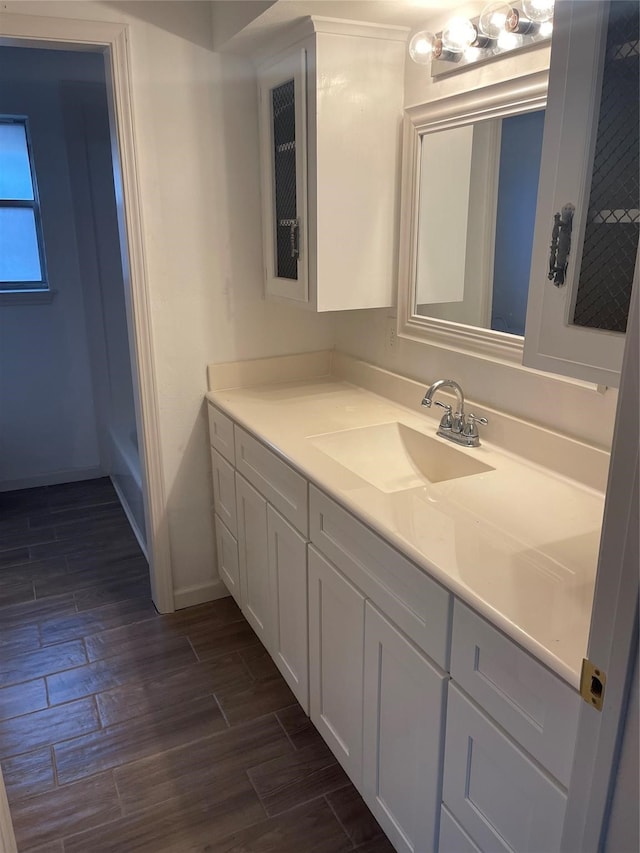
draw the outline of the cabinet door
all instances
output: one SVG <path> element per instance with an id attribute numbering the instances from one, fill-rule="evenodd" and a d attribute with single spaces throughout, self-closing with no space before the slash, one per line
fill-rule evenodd
<path id="1" fill-rule="evenodd" d="M 306 192 L 306 50 L 295 50 L 259 73 L 261 163 L 266 289 L 267 296 L 307 303 L 308 297 L 307 205 Z"/>
<path id="2" fill-rule="evenodd" d="M 356 786 L 360 789 L 362 774 L 362 756 L 364 625 L 365 600 L 362 594 L 312 546 L 308 550 L 309 597 L 310 717 Z"/>
<path id="3" fill-rule="evenodd" d="M 639 165 L 638 5 L 637 0 L 610 3 L 564 1 L 555 6 L 550 72 L 523 359 L 525 365 L 607 385 L 618 385 L 629 305 L 640 234 Z M 555 214 L 562 214 L 553 271 L 549 251 Z M 569 255 L 564 257 L 569 221 L 571 226 Z"/>
<path id="4" fill-rule="evenodd" d="M 212 470 L 215 512 L 223 521 L 233 536 L 237 536 L 236 502 L 235 489 L 235 470 L 215 449 L 211 448 Z"/>
<path id="5" fill-rule="evenodd" d="M 237 541 L 216 513 L 215 519 L 216 543 L 217 547 L 218 569 L 221 578 L 238 605 L 242 609 L 242 603 L 240 587 L 240 577 L 238 559 L 238 548 Z"/>
<path id="6" fill-rule="evenodd" d="M 443 724 L 446 683 L 446 675 L 433 666 L 424 655 L 371 605 L 367 602 L 365 620 L 363 787 L 364 798 L 397 850 L 408 853 L 420 853 L 437 848 L 437 829 L 441 800 L 441 779 L 444 731 Z"/>
<path id="7" fill-rule="evenodd" d="M 276 664 L 305 712 L 309 712 L 308 681 L 308 630 L 307 607 L 307 571 L 306 540 L 268 504 L 267 511 L 269 569 L 272 610 L 272 653 Z"/>
<path id="8" fill-rule="evenodd" d="M 271 611 L 269 581 L 267 521 L 267 504 L 265 499 L 236 472 L 236 487 L 238 534 L 238 551 L 242 608 L 243 613 L 267 649 L 271 650 Z"/>
<path id="9" fill-rule="evenodd" d="M 480 849 L 492 853 L 539 853 L 559 850 L 566 803 L 566 793 L 489 718 L 467 699 L 452 682 L 448 691 L 443 799 L 445 805 L 463 829 Z"/>

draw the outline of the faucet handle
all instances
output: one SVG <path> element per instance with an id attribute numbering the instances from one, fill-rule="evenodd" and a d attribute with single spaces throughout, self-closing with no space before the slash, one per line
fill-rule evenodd
<path id="1" fill-rule="evenodd" d="M 452 406 L 437 400 L 435 401 L 435 405 L 445 409 L 445 413 L 442 417 L 440 423 L 440 429 L 447 430 L 451 430 L 453 426 L 452 411 Z"/>
<path id="2" fill-rule="evenodd" d="M 462 431 L 464 436 L 474 438 L 478 436 L 477 424 L 486 425 L 488 424 L 488 418 L 476 416 L 472 413 L 467 414 L 467 420 Z"/>

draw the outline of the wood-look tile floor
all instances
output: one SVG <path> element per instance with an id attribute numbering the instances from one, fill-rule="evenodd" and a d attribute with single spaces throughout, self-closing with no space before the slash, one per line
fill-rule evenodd
<path id="1" fill-rule="evenodd" d="M 157 615 L 150 598 L 148 568 L 108 479 L 90 481 L 0 494 L 0 758 L 20 853 L 273 853 L 394 853 L 380 828 L 299 705 L 230 597 L 169 615 Z"/>

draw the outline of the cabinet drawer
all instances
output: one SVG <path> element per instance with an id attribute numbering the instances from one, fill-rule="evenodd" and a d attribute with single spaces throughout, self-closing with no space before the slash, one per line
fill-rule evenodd
<path id="1" fill-rule="evenodd" d="M 226 458 L 230 463 L 235 464 L 234 436 L 233 429 L 233 421 L 214 406 L 208 403 L 208 412 L 210 444 Z"/>
<path id="2" fill-rule="evenodd" d="M 215 512 L 224 522 L 234 537 L 237 537 L 237 519 L 235 485 L 235 473 L 233 467 L 212 447 L 211 452 Z"/>
<path id="3" fill-rule="evenodd" d="M 441 807 L 438 853 L 483 853 L 480 849 L 461 827 L 444 806 Z"/>
<path id="4" fill-rule="evenodd" d="M 443 669 L 447 669 L 452 598 L 447 591 L 360 522 L 321 492 L 310 486 L 310 539 L 405 633 Z"/>
<path id="5" fill-rule="evenodd" d="M 241 599 L 237 541 L 217 514 L 215 519 L 216 543 L 217 547 L 218 569 L 221 578 L 238 605 L 242 606 Z"/>
<path id="6" fill-rule="evenodd" d="M 236 425 L 235 430 L 236 454 L 236 466 L 238 471 L 261 492 L 275 508 L 304 535 L 307 535 L 308 527 L 307 481 L 262 444 Z"/>
<path id="7" fill-rule="evenodd" d="M 566 787 L 568 786 L 574 754 L 580 705 L 579 695 L 526 652 L 463 604 L 456 600 L 454 607 L 453 634 L 451 656 L 451 675 L 503 728 Z"/>
<path id="8" fill-rule="evenodd" d="M 449 691 L 447 712 L 443 801 L 452 814 L 481 850 L 493 853 L 536 853 L 559 850 L 567 796 L 523 751 L 452 684 Z"/>

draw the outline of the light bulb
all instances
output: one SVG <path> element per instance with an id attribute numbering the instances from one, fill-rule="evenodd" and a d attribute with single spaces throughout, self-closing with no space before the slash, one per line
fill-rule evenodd
<path id="1" fill-rule="evenodd" d="M 497 43 L 499 48 L 505 51 L 514 49 L 522 45 L 523 41 L 522 36 L 514 32 L 503 31 L 498 38 Z"/>
<path id="2" fill-rule="evenodd" d="M 511 8 L 510 4 L 501 0 L 494 0 L 494 2 L 489 3 L 481 12 L 478 23 L 478 28 L 483 34 L 492 39 L 497 40 L 504 29 L 507 18 L 511 12 Z"/>
<path id="3" fill-rule="evenodd" d="M 409 52 L 412 60 L 418 64 L 427 65 L 431 60 L 435 41 L 435 37 L 432 33 L 422 30 L 414 34 L 411 39 L 409 45 Z"/>
<path id="4" fill-rule="evenodd" d="M 541 37 L 547 38 L 551 36 L 553 29 L 553 25 L 552 21 L 547 21 L 542 23 L 541 23 L 539 32 Z"/>
<path id="5" fill-rule="evenodd" d="M 524 14 L 528 19 L 537 23 L 544 23 L 548 21 L 553 17 L 554 7 L 554 0 L 522 0 L 522 9 Z"/>
<path id="6" fill-rule="evenodd" d="M 443 45 L 446 50 L 452 53 L 462 53 L 477 40 L 477 31 L 473 24 L 468 19 L 460 18 L 454 18 L 449 21 L 447 28 L 443 31 L 442 38 Z"/>

